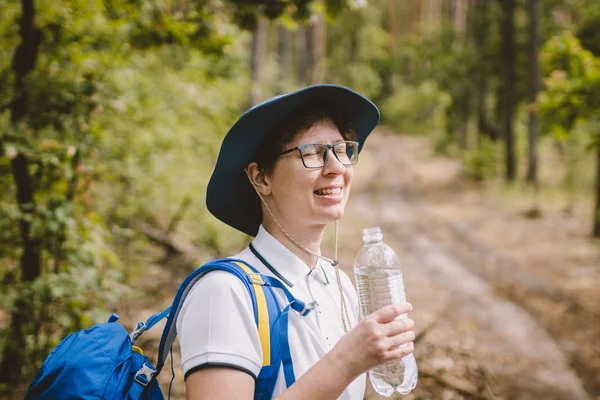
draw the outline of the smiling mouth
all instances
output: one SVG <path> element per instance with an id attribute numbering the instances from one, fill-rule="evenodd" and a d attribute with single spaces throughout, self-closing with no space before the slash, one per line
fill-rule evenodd
<path id="1" fill-rule="evenodd" d="M 337 195 L 341 195 L 342 191 L 342 188 L 330 188 L 328 189 L 317 190 L 313 192 L 313 193 L 319 196 Z"/>

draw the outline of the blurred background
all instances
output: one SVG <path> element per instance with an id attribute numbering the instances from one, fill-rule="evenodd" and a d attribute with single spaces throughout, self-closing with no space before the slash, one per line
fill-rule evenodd
<path id="1" fill-rule="evenodd" d="M 600 399 L 600 29 L 600 1 L 591 0 L 1 0 L 0 13 L 0 396 L 12 399 L 21 396 L 49 352 L 66 334 L 104 321 L 115 310 L 128 328 L 169 304 L 183 278 L 203 261 L 238 253 L 251 239 L 220 223 L 205 210 L 205 191 L 223 136 L 243 110 L 271 96 L 321 81 L 346 85 L 368 96 L 381 108 L 382 124 L 369 140 L 356 167 L 355 187 L 341 229 L 340 260 L 350 277 L 363 228 L 378 224 L 405 264 L 405 282 L 417 325 L 416 353 L 420 371 L 419 387 L 407 399 Z M 142 336 L 146 353 L 154 357 L 160 330 L 160 326 Z M 173 383 L 173 398 L 183 398 L 183 379 L 180 372 Z M 165 370 L 160 378 L 167 386 L 171 374 Z M 326 252 L 332 253 L 330 231 Z M 379 398 L 370 389 L 367 399 Z"/>

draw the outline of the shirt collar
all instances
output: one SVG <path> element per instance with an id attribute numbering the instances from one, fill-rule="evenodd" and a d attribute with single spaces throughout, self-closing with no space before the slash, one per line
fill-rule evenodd
<path id="1" fill-rule="evenodd" d="M 260 225 L 258 233 L 252 243 L 256 251 L 293 286 L 306 276 L 311 270 L 303 261 L 276 239 Z"/>

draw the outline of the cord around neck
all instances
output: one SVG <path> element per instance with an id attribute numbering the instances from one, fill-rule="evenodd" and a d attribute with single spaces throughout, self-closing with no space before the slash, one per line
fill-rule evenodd
<path id="1" fill-rule="evenodd" d="M 244 169 L 245 172 L 252 186 L 271 217 L 284 235 L 294 244 L 303 250 L 314 256 L 327 262 L 335 268 L 336 276 L 336 280 L 338 284 L 338 288 L 340 293 L 340 306 L 343 325 L 346 333 L 351 328 L 350 321 L 345 299 L 343 292 L 339 270 L 338 249 L 339 220 L 335 221 L 334 260 L 316 253 L 304 246 L 289 234 L 274 215 L 271 209 L 254 183 L 248 170 Z"/>

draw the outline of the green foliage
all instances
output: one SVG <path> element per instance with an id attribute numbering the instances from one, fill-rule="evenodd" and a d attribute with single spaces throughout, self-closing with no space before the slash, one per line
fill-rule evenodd
<path id="1" fill-rule="evenodd" d="M 208 70 L 214 66 L 203 54 L 178 47 L 164 47 L 152 52 L 135 53 L 130 64 L 112 72 L 106 84 L 111 100 L 91 128 L 101 140 L 97 172 L 105 178 L 95 191 L 100 212 L 117 223 L 128 225 L 133 219 L 151 220 L 156 219 L 166 225 L 176 213 L 185 197 L 193 200 L 179 231 L 186 232 L 192 241 L 200 245 L 211 240 L 216 231 L 207 231 L 206 225 L 220 225 L 206 212 L 204 192 L 214 164 L 222 137 L 243 108 L 247 97 L 239 95 L 249 89 L 249 80 L 239 71 L 226 78 L 210 78 Z M 240 241 L 230 240 L 227 247 L 216 249 L 220 251 L 234 247 Z M 217 232 L 228 232 L 221 228 Z"/>
<path id="2" fill-rule="evenodd" d="M 18 299 L 25 299 L 29 305 L 30 313 L 27 319 L 29 325 L 25 333 L 27 340 L 27 351 L 31 364 L 26 365 L 26 374 L 33 374 L 46 354 L 60 339 L 73 330 L 82 328 L 107 317 L 105 307 L 114 307 L 117 301 L 127 290 L 122 283 L 122 266 L 109 246 L 108 233 L 98 222 L 97 216 L 91 215 L 87 219 L 81 211 L 68 210 L 72 205 L 63 204 L 51 210 L 41 204 L 30 214 L 23 213 L 13 206 L 5 219 L 1 218 L 2 224 L 17 226 L 21 219 L 26 218 L 33 222 L 33 233 L 44 239 L 42 243 L 44 266 L 43 274 L 31 283 L 19 282 L 18 264 L 9 262 L 11 258 L 17 261 L 19 247 L 15 246 L 0 256 L 1 275 L 0 296 L 0 309 L 12 310 Z M 4 329 L 0 334 L 0 343 L 4 348 L 9 331 Z M 13 228 L 13 235 L 7 235 L 11 241 L 15 241 Z M 3 242 L 3 251 L 6 245 L 10 246 L 10 242 Z"/>
<path id="3" fill-rule="evenodd" d="M 437 83 L 433 81 L 424 81 L 416 86 L 407 85 L 398 80 L 394 85 L 394 94 L 385 100 L 381 105 L 382 118 L 384 122 L 392 127 L 398 132 L 413 134 L 416 133 L 433 133 L 442 131 L 445 124 L 445 113 L 451 102 L 451 97 L 439 89 Z"/>
<path id="4" fill-rule="evenodd" d="M 327 81 L 348 86 L 372 98 L 379 97 L 383 89 L 382 75 L 389 62 L 389 55 L 387 51 L 389 37 L 379 23 L 381 16 L 382 10 L 375 7 L 371 8 L 351 8 L 343 10 L 337 19 L 328 28 L 328 48 L 330 52 L 328 59 Z"/>
<path id="5" fill-rule="evenodd" d="M 255 30 L 259 17 L 264 16 L 270 19 L 285 18 L 296 20 L 306 21 L 315 11 L 316 4 L 315 0 L 296 0 L 294 1 L 286 0 L 229 0 L 235 7 L 233 14 L 233 21 L 241 28 L 251 31 Z M 335 11 L 335 4 L 326 4 Z M 328 0 L 334 3 L 334 0 Z"/>
<path id="6" fill-rule="evenodd" d="M 541 56 L 545 79 L 545 88 L 539 95 L 537 103 L 539 111 L 548 127 L 558 136 L 572 130 L 576 123 L 589 118 L 598 118 L 600 110 L 600 61 L 590 52 L 584 49 L 577 38 L 569 31 L 565 31 L 560 35 L 553 38 L 544 45 Z"/>
<path id="7" fill-rule="evenodd" d="M 153 260 L 147 252 L 148 245 L 139 246 L 139 235 L 123 229 L 136 220 L 170 222 L 185 197 L 193 199 L 192 210 L 178 229 L 190 234 L 190 238 L 201 247 L 205 244 L 214 252 L 228 251 L 246 239 L 240 233 L 237 237 L 208 215 L 204 206 L 204 188 L 215 160 L 221 138 L 240 111 L 245 98 L 239 94 L 249 86 L 237 55 L 241 45 L 221 40 L 222 35 L 187 30 L 195 17 L 191 11 L 180 19 L 168 13 L 159 16 L 168 29 L 163 37 L 147 32 L 160 28 L 152 18 L 157 15 L 148 3 L 138 10 L 129 3 L 76 1 L 67 5 L 50 1 L 36 2 L 36 25 L 43 33 L 35 68 L 24 80 L 27 101 L 21 119 L 11 124 L 11 102 L 15 77 L 11 60 L 20 41 L 18 26 L 20 8 L 17 2 L 1 3 L 2 25 L 9 34 L 0 38 L 0 92 L 2 96 L 0 119 L 0 254 L 0 309 L 6 313 L 27 311 L 31 315 L 18 330 L 25 341 L 18 351 L 29 360 L 27 374 L 31 374 L 57 340 L 69 332 L 105 319 L 107 307 L 112 310 L 126 292 L 125 280 Z M 29 226 L 29 234 L 40 254 L 41 272 L 32 282 L 21 281 L 23 270 L 19 262 L 23 253 L 20 226 Z M 33 203 L 18 203 L 12 163 L 18 158 L 27 160 L 26 179 L 34 194 Z M 204 17 L 228 35 L 236 27 L 221 25 L 220 16 Z M 11 332 L 3 327 L 0 333 L 0 349 L 6 350 Z M 218 59 L 207 43 L 211 39 L 220 46 Z M 139 39 L 142 31 L 149 34 L 144 40 Z M 203 53 L 188 46 L 202 47 Z M 230 239 L 214 239 L 218 234 Z"/>
<path id="8" fill-rule="evenodd" d="M 192 244 L 214 255 L 232 254 L 248 240 L 216 220 L 206 212 L 204 194 L 224 134 L 244 108 L 249 90 L 247 37 L 235 24 L 251 30 L 258 17 L 307 19 L 316 11 L 337 15 L 346 7 L 345 1 L 328 0 L 320 10 L 314 0 L 249 2 L 240 0 L 195 2 L 138 0 L 71 1 L 66 3 L 47 0 L 35 1 L 34 30 L 40 33 L 40 42 L 29 47 L 36 61 L 33 70 L 19 70 L 12 60 L 23 49 L 21 33 L 21 3 L 15 0 L 0 3 L 0 27 L 5 34 L 0 38 L 0 183 L 4 189 L 0 194 L 0 311 L 31 314 L 31 320 L 0 331 L 0 347 L 4 353 L 16 348 L 15 356 L 29 359 L 30 373 L 63 334 L 106 318 L 105 308 L 113 308 L 126 292 L 127 279 L 137 276 L 156 257 L 135 227 L 146 222 L 185 235 Z M 29 265 L 20 262 L 26 252 L 22 235 L 24 231 L 31 240 L 32 278 L 22 279 Z M 17 201 L 17 189 L 30 186 L 33 193 L 32 202 Z M 12 100 L 23 93 L 25 100 L 17 113 Z M 265 88 L 265 95 L 271 94 L 276 86 L 274 81 Z M 17 162 L 27 166 L 17 178 Z M 23 343 L 11 343 L 15 331 Z"/>
<path id="9" fill-rule="evenodd" d="M 583 48 L 577 38 L 570 31 L 566 31 L 561 34 L 549 40 L 542 49 L 542 62 L 545 74 L 545 89 L 539 94 L 537 104 L 539 110 L 544 119 L 544 123 L 561 139 L 567 138 L 567 144 L 573 141 L 572 137 L 583 127 L 594 127 L 589 130 L 593 133 L 587 139 L 592 146 L 598 146 L 598 127 L 600 119 L 600 58 L 596 58 L 591 52 Z M 576 163 L 579 158 L 568 157 L 567 168 L 564 181 L 568 191 L 572 190 L 577 172 Z M 594 236 L 600 236 L 600 220 L 594 218 Z M 595 215 L 600 206 L 600 197 L 596 197 Z M 596 183 L 600 186 L 600 176 L 596 176 Z M 600 152 L 600 147 L 595 149 Z"/>
<path id="10" fill-rule="evenodd" d="M 574 129 L 563 137 L 558 139 L 561 159 L 564 165 L 564 170 L 561 181 L 561 185 L 570 196 L 574 196 L 578 189 L 589 187 L 592 182 L 592 171 L 586 169 L 585 167 L 589 157 L 586 157 L 586 147 L 589 147 L 589 138 L 586 134 L 590 127 L 583 123 L 577 125 Z"/>
<path id="11" fill-rule="evenodd" d="M 133 18 L 127 27 L 131 45 L 141 49 L 164 45 L 181 45 L 203 50 L 205 53 L 220 56 L 224 48 L 232 42 L 232 37 L 229 31 L 219 28 L 223 24 L 227 24 L 222 19 L 225 5 L 221 1 L 185 2 L 173 1 L 159 2 L 144 0 L 138 0 L 124 4 L 111 4 L 109 16 L 114 19 L 125 20 Z"/>
<path id="12" fill-rule="evenodd" d="M 481 53 L 475 42 L 459 35 L 451 25 L 446 23 L 423 34 L 418 40 L 409 39 L 403 45 L 413 50 L 402 49 L 401 55 L 407 59 L 402 62 L 408 66 L 408 72 L 404 74 L 404 81 L 410 84 L 425 96 L 423 100 L 432 102 L 435 116 L 432 120 L 423 117 L 423 113 L 417 114 L 424 125 L 420 130 L 424 132 L 446 133 L 447 138 L 438 138 L 438 142 L 443 149 L 459 142 L 458 138 L 468 120 L 477 113 L 477 96 L 479 89 L 479 77 L 483 74 L 487 75 L 488 89 L 494 88 L 497 83 L 496 69 L 497 57 L 491 57 L 497 42 L 487 42 L 481 47 L 485 52 Z M 419 109 L 420 99 L 414 108 Z M 396 92 L 395 97 L 401 96 L 401 92 Z M 486 28 L 493 29 L 493 25 Z"/>
<path id="13" fill-rule="evenodd" d="M 499 144 L 490 140 L 491 139 L 482 136 L 480 146 L 477 148 L 471 148 L 462 153 L 462 159 L 464 167 L 464 173 L 467 178 L 476 181 L 482 181 L 490 178 L 494 178 L 497 174 L 497 167 L 501 160 L 498 159 L 498 148 Z"/>

